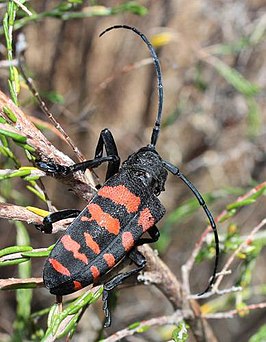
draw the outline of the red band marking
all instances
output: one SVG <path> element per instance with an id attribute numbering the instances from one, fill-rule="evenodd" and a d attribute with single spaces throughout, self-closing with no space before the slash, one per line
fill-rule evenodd
<path id="1" fill-rule="evenodd" d="M 87 216 L 83 216 L 79 219 L 84 222 L 85 221 L 89 221 L 90 220 Z"/>
<path id="2" fill-rule="evenodd" d="M 73 253 L 74 258 L 79 260 L 86 264 L 88 264 L 88 260 L 87 256 L 83 253 L 80 253 L 79 250 L 81 248 L 80 244 L 71 238 L 70 235 L 64 235 L 61 239 L 61 241 L 65 249 Z"/>
<path id="3" fill-rule="evenodd" d="M 91 265 L 90 270 L 92 273 L 92 275 L 95 281 L 100 275 L 100 272 L 98 268 L 96 266 L 92 266 Z"/>
<path id="4" fill-rule="evenodd" d="M 124 232 L 122 235 L 122 244 L 125 250 L 125 251 L 129 251 L 134 245 L 134 240 L 133 236 L 131 232 Z"/>
<path id="5" fill-rule="evenodd" d="M 73 281 L 74 289 L 76 291 L 82 288 L 83 287 L 82 284 L 78 281 Z"/>
<path id="6" fill-rule="evenodd" d="M 130 191 L 131 190 L 128 190 L 126 186 L 122 185 L 117 185 L 119 186 L 104 186 L 98 191 L 98 195 L 112 200 L 114 203 L 124 205 L 129 213 L 133 213 L 137 211 L 141 202 L 141 199 Z"/>
<path id="7" fill-rule="evenodd" d="M 109 214 L 104 212 L 100 206 L 94 203 L 90 203 L 87 207 L 91 215 L 90 221 L 95 220 L 99 226 L 104 228 L 108 230 L 108 232 L 118 235 L 118 234 L 120 230 L 120 223 L 118 219 L 113 217 Z"/>
<path id="8" fill-rule="evenodd" d="M 114 266 L 116 262 L 114 256 L 112 255 L 113 254 L 107 253 L 103 255 L 103 257 L 107 264 L 109 268 L 110 268 Z"/>
<path id="9" fill-rule="evenodd" d="M 87 245 L 95 254 L 99 254 L 100 252 L 100 248 L 97 242 L 95 242 L 90 234 L 86 232 L 84 232 L 85 240 Z"/>
<path id="10" fill-rule="evenodd" d="M 149 208 L 144 208 L 140 213 L 140 215 L 138 221 L 138 225 L 142 227 L 143 231 L 144 232 L 148 230 L 148 229 L 154 225 L 155 221 L 155 220 L 150 211 Z"/>
<path id="11" fill-rule="evenodd" d="M 48 260 L 54 269 L 59 273 L 64 275 L 69 276 L 71 275 L 68 269 L 61 264 L 60 262 L 55 259 L 51 258 L 48 259 Z"/>

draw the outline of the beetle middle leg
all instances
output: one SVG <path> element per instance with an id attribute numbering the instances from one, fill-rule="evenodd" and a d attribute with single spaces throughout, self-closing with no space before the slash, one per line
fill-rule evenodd
<path id="1" fill-rule="evenodd" d="M 74 218 L 78 216 L 81 211 L 77 209 L 64 209 L 50 214 L 45 217 L 44 217 L 42 225 L 35 225 L 38 230 L 47 234 L 51 234 L 53 230 L 53 223 L 55 223 L 62 220 L 70 218 Z"/>

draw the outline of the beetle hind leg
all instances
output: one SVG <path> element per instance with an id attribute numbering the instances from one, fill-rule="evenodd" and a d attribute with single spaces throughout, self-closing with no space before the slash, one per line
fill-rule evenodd
<path id="1" fill-rule="evenodd" d="M 109 327 L 111 324 L 111 316 L 109 308 L 108 303 L 109 292 L 113 290 L 116 287 L 122 284 L 125 280 L 133 275 L 138 273 L 144 268 L 146 264 L 146 260 L 144 256 L 138 251 L 134 249 L 129 253 L 129 257 L 138 267 L 134 269 L 127 272 L 118 274 L 108 281 L 108 282 L 104 284 L 104 288 L 102 297 L 103 303 L 103 309 L 105 316 L 104 328 L 105 327 Z"/>

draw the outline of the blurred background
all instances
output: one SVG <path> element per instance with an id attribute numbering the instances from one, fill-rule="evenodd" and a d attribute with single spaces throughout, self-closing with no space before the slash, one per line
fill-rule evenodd
<path id="1" fill-rule="evenodd" d="M 100 32 L 111 25 L 124 24 L 135 26 L 151 40 L 159 56 L 163 75 L 164 91 L 163 125 L 157 147 L 163 158 L 178 166 L 205 196 L 214 216 L 218 216 L 226 206 L 266 179 L 266 108 L 266 62 L 265 55 L 266 5 L 264 0 L 191 0 L 143 1 L 134 1 L 138 10 L 126 10 L 127 1 L 89 1 L 78 4 L 76 10 L 80 13 L 89 13 L 91 5 L 115 7 L 117 14 L 109 16 L 94 16 L 73 19 L 66 16 L 64 20 L 49 17 L 23 24 L 21 30 L 25 35 L 28 46 L 25 56 L 28 71 L 51 111 L 86 157 L 92 159 L 101 128 L 108 127 L 114 135 L 122 160 L 126 159 L 128 155 L 149 143 L 152 129 L 157 111 L 157 80 L 148 50 L 139 37 L 126 30 L 115 30 L 99 38 Z M 190 255 L 195 243 L 206 227 L 206 217 L 201 209 L 194 211 L 191 192 L 175 177 L 169 176 L 165 191 L 160 197 L 168 212 L 159 225 L 163 237 L 156 247 L 162 258 L 180 280 L 180 268 Z M 171 313 L 171 306 L 159 291 L 152 287 L 140 286 L 119 291 L 118 302 L 113 315 L 113 325 L 108 331 L 108 335 L 136 321 Z M 244 317 L 209 321 L 219 341 L 247 341 L 266 320 L 265 310 L 258 310 Z M 251 206 L 242 208 L 233 219 L 218 225 L 221 236 L 226 235 L 230 226 L 239 234 L 246 235 L 265 217 L 265 198 L 261 197 Z M 57 209 L 72 208 L 82 208 L 85 203 L 79 200 L 66 188 L 49 178 L 44 180 L 50 198 Z M 26 190 L 22 181 L 16 180 L 11 187 L 7 181 L 1 183 L 1 194 L 7 202 L 15 203 L 22 196 L 25 205 L 36 205 L 36 198 Z M 13 292 L 4 292 L 0 296 L 2 305 L 0 327 L 1 332 L 11 334 L 15 311 L 15 297 Z M 100 326 L 101 304 L 89 310 L 81 321 L 74 341 L 88 341 L 88 330 Z M 196 265 L 191 275 L 191 286 L 194 293 L 203 291 L 213 268 L 213 259 Z M 147 333 L 125 339 L 125 341 L 166 341 L 170 339 L 168 328 L 151 328 Z M 26 113 L 43 121 L 47 120 L 24 87 L 22 91 L 21 106 Z M 265 266 L 261 252 L 252 271 L 249 285 L 257 286 L 266 282 Z M 41 309 L 54 300 L 44 288 L 33 291 L 33 310 Z M 59 1 L 29 1 L 29 9 L 41 13 L 48 13 L 59 5 Z M 1 247 L 14 244 L 14 231 L 10 225 L 1 220 Z M 46 129 L 44 133 L 53 144 L 77 161 L 72 150 L 50 130 Z M 46 246 L 57 238 L 43 236 L 28 226 L 34 248 Z M 221 287 L 230 287 L 239 281 L 242 263 L 238 261 Z M 9 70 L 1 67 L 0 89 L 8 94 L 7 79 Z M 33 263 L 33 276 L 40 276 L 42 261 Z M 2 271 L 4 277 L 16 276 L 16 269 L 11 267 Z M 263 294 L 250 298 L 250 302 L 263 301 Z M 1 48 L 1 60 L 6 58 L 3 38 Z M 6 165 L 6 159 L 0 156 L 1 168 Z M 104 177 L 104 168 L 96 172 Z M 209 248 L 209 256 L 214 257 L 213 249 Z M 41 201 L 38 206 L 47 209 Z M 222 256 L 221 266 L 227 258 Z M 236 304 L 233 298 L 231 308 Z M 92 340 L 98 339 L 92 333 Z M 19 30 L 14 33 L 15 40 Z"/>

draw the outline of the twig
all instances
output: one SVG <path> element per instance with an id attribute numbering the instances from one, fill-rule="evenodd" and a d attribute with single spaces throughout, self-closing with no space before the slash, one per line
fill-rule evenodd
<path id="1" fill-rule="evenodd" d="M 52 123 L 57 130 L 62 134 L 66 142 L 73 150 L 77 157 L 79 161 L 84 161 L 85 159 L 84 157 L 73 141 L 67 133 L 60 124 L 55 118 L 52 113 L 46 105 L 46 104 L 41 97 L 39 93 L 35 87 L 32 81 L 32 79 L 27 76 L 23 65 L 22 54 L 25 50 L 27 46 L 27 45 L 24 41 L 25 38 L 20 36 L 22 38 L 20 38 L 23 42 L 23 44 L 17 44 L 19 45 L 23 48 L 17 48 L 17 56 L 19 68 L 21 74 L 29 89 L 33 95 L 37 100 L 41 109 L 43 112 L 48 118 Z"/>
<path id="2" fill-rule="evenodd" d="M 6 119 L 5 110 L 6 106 L 16 117 L 16 122 L 8 124 L 8 130 L 13 129 L 16 134 L 17 132 L 23 136 L 27 137 L 27 144 L 35 149 L 34 155 L 41 160 L 49 160 L 62 165 L 72 165 L 73 161 L 67 156 L 52 145 L 46 138 L 32 123 L 19 107 L 17 107 L 5 94 L 0 91 L 0 116 Z M 84 174 L 80 172 L 76 172 L 76 173 L 67 177 L 55 177 L 61 182 L 65 184 L 69 188 L 79 197 L 87 201 L 91 199 L 92 196 L 95 192 L 94 187 L 89 184 Z"/>
<path id="3" fill-rule="evenodd" d="M 184 317 L 184 312 L 180 310 L 176 310 L 172 315 L 166 316 L 162 316 L 142 321 L 133 328 L 127 328 L 119 331 L 115 333 L 107 338 L 103 339 L 102 342 L 112 342 L 119 341 L 123 338 L 129 336 L 131 336 L 142 331 L 143 328 L 152 327 L 152 326 L 171 325 L 177 325 Z"/>
<path id="4" fill-rule="evenodd" d="M 197 242 L 196 243 L 194 248 L 189 258 L 185 264 L 181 267 L 182 273 L 183 285 L 186 292 L 190 293 L 189 279 L 190 273 L 195 262 L 195 260 L 198 254 L 201 249 L 204 242 L 209 232 L 211 232 L 211 228 L 209 225 L 204 231 Z M 264 182 L 253 188 L 245 194 L 237 198 L 236 202 L 240 202 L 244 200 L 258 192 L 263 188 L 266 186 L 266 182 Z M 224 216 L 225 217 L 229 212 L 229 210 L 224 209 L 215 219 L 216 224 L 218 224 Z M 216 291 L 217 291 L 217 287 L 215 286 Z M 210 292 L 213 293 L 213 291 Z"/>
<path id="5" fill-rule="evenodd" d="M 6 279 L 0 279 L 0 289 L 3 290 L 8 290 L 20 288 L 27 288 L 32 287 L 30 288 L 37 287 L 43 287 L 43 279 L 41 278 L 33 278 L 21 279 L 13 278 L 10 278 Z"/>
<path id="6" fill-rule="evenodd" d="M 186 313 L 186 321 L 190 326 L 193 334 L 197 342 L 203 342 L 210 341 L 214 342 L 217 341 L 210 326 L 206 320 L 201 318 L 201 311 L 198 302 L 192 299 L 188 301 L 187 294 L 182 290 L 182 286 L 181 284 L 174 275 L 159 257 L 155 251 L 151 249 L 151 247 L 147 245 L 137 247 L 147 260 L 148 280 L 152 279 L 155 280 L 155 285 L 165 296 L 173 306 L 174 310 L 181 310 Z M 155 274 L 155 277 L 150 277 L 151 273 Z M 145 276 L 146 272 L 144 274 L 144 280 Z"/>
<path id="7" fill-rule="evenodd" d="M 137 62 L 124 66 L 118 73 L 114 73 L 99 84 L 96 89 L 95 92 L 96 96 L 101 90 L 106 89 L 107 86 L 117 78 L 124 74 L 125 74 L 131 71 L 139 68 L 153 63 L 153 62 L 152 58 L 146 58 Z"/>
<path id="8" fill-rule="evenodd" d="M 213 313 L 209 314 L 203 314 L 202 316 L 206 318 L 207 319 L 219 319 L 232 318 L 237 315 L 242 314 L 249 311 L 249 310 L 264 309 L 266 308 L 266 302 L 262 302 L 262 303 L 255 304 L 251 304 L 244 307 L 245 308 L 231 310 L 226 312 Z"/>
<path id="9" fill-rule="evenodd" d="M 30 10 L 18 0 L 13 0 L 22 10 L 30 16 L 32 16 L 32 14 Z"/>
<path id="10" fill-rule="evenodd" d="M 233 286 L 231 287 L 226 289 L 214 291 L 210 291 L 200 296 L 200 299 L 205 299 L 210 297 L 214 295 L 214 294 L 219 295 L 230 294 L 228 293 L 239 292 L 243 290 L 244 289 L 240 286 Z M 187 297 L 191 299 L 197 299 L 199 298 L 198 295 L 191 295 Z"/>
<path id="11" fill-rule="evenodd" d="M 239 246 L 233 253 L 228 260 L 224 266 L 222 270 L 222 274 L 217 277 L 217 280 L 213 287 L 213 292 L 215 292 L 217 291 L 220 284 L 223 279 L 224 275 L 223 273 L 227 271 L 234 260 L 237 254 L 241 251 L 243 247 L 247 246 L 250 242 L 255 234 L 265 225 L 266 225 L 266 218 L 265 218 L 255 227 L 252 229 L 251 233 L 247 236 L 246 240 L 239 245 Z"/>
<path id="12" fill-rule="evenodd" d="M 15 220 L 20 221 L 27 222 L 28 224 L 41 225 L 43 221 L 43 217 L 40 216 L 36 214 L 24 207 L 11 204 L 7 203 L 0 203 L 0 218 L 11 220 Z M 72 219 L 66 219 L 59 222 L 53 224 L 53 233 L 55 233 L 59 231 L 65 230 L 69 224 L 74 220 Z"/>

